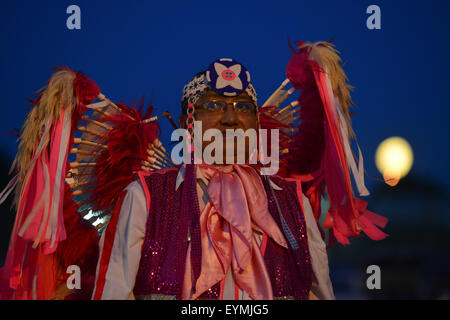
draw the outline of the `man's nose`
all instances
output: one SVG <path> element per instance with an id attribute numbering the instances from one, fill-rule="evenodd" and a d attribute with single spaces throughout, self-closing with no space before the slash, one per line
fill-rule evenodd
<path id="1" fill-rule="evenodd" d="M 227 104 L 227 106 L 224 112 L 221 120 L 221 124 L 228 126 L 236 126 L 238 123 L 238 118 L 235 110 L 234 109 L 233 104 Z"/>

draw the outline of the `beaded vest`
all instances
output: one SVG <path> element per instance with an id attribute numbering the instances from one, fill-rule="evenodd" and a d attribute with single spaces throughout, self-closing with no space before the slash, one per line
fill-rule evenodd
<path id="1" fill-rule="evenodd" d="M 175 191 L 176 180 L 178 173 L 178 166 L 155 172 L 144 178 L 145 185 L 150 195 L 151 201 L 139 268 L 134 289 L 134 293 L 137 299 L 177 299 L 181 298 L 182 283 L 184 276 L 188 242 L 191 241 L 191 252 L 195 247 L 199 248 L 198 237 L 193 236 L 188 238 L 188 234 L 192 235 L 197 230 L 195 225 L 199 220 L 191 217 L 199 214 L 196 188 L 192 188 L 187 195 L 185 182 Z M 280 211 L 296 243 L 295 251 L 290 244 L 288 249 L 280 246 L 268 237 L 264 260 L 271 282 L 274 298 L 292 297 L 296 299 L 308 299 L 312 278 L 311 260 L 308 245 L 305 219 L 297 196 L 296 183 L 287 181 L 279 177 L 272 176 L 271 180 L 283 190 L 272 192 L 268 181 L 262 178 L 268 201 L 269 211 L 280 229 L 283 230 L 280 215 Z M 219 283 L 202 294 L 201 299 L 218 299 L 220 288 Z M 193 253 L 191 257 L 192 265 L 200 264 L 201 255 Z M 188 201 L 189 205 L 181 205 Z"/>

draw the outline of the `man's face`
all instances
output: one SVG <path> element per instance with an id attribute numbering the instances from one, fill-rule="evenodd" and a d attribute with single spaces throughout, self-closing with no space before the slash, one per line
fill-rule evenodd
<path id="1" fill-rule="evenodd" d="M 257 123 L 256 106 L 248 94 L 245 91 L 238 96 L 232 97 L 226 97 L 221 95 L 214 91 L 209 91 L 196 102 L 194 117 L 196 121 L 201 121 L 203 134 L 206 130 L 214 128 L 220 130 L 224 138 L 223 143 L 223 155 L 226 156 L 226 149 L 231 147 L 229 140 L 225 139 L 227 129 L 241 129 L 245 132 L 249 129 L 257 130 Z M 247 162 L 249 158 L 249 153 L 248 138 L 246 138 L 245 155 Z M 182 115 L 179 120 L 181 127 L 185 128 L 186 115 Z M 237 140 L 235 139 L 234 148 L 235 164 L 237 160 Z M 204 151 L 206 146 L 213 141 L 203 141 L 202 146 Z"/>

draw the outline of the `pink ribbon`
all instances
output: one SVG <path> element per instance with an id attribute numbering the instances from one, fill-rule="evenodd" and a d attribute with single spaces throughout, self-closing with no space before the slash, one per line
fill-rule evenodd
<path id="1" fill-rule="evenodd" d="M 264 260 L 254 236 L 253 230 L 264 233 L 281 246 L 287 248 L 287 244 L 282 233 L 268 211 L 268 202 L 264 187 L 260 178 L 253 168 L 243 165 L 214 166 L 198 165 L 205 178 L 209 179 L 207 192 L 211 201 L 206 205 L 201 215 L 200 220 L 202 251 L 202 263 L 201 274 L 197 281 L 194 299 L 206 290 L 225 278 L 230 266 L 237 285 L 246 292 L 254 299 L 273 299 L 272 289 L 270 279 L 264 264 Z"/>

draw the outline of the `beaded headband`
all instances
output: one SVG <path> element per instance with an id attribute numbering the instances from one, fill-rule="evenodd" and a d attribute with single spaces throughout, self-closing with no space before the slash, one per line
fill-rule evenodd
<path id="1" fill-rule="evenodd" d="M 257 106 L 257 95 L 255 90 L 250 82 L 250 74 L 244 66 L 235 60 L 222 58 L 213 62 L 206 71 L 199 73 L 188 83 L 183 87 L 182 105 L 186 106 L 190 104 L 194 104 L 209 90 L 213 90 L 224 96 L 237 96 L 245 91 Z"/>

